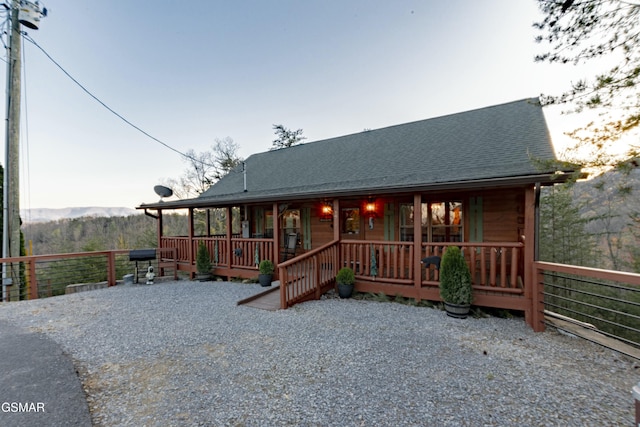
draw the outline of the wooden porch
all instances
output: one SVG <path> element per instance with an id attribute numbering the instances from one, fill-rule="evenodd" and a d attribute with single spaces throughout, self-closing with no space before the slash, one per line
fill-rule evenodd
<path id="1" fill-rule="evenodd" d="M 356 276 L 356 290 L 360 292 L 382 293 L 393 296 L 397 295 L 418 300 L 440 301 L 439 290 L 439 270 L 433 265 L 423 265 L 420 260 L 429 257 L 441 257 L 448 246 L 456 245 L 461 248 L 472 273 L 475 305 L 524 311 L 527 317 L 531 315 L 532 309 L 531 291 L 525 287 L 524 244 L 511 242 L 486 243 L 462 242 L 427 243 L 349 240 L 335 240 L 320 247 L 277 265 L 276 277 L 280 281 L 279 294 L 279 308 L 286 308 L 303 301 L 320 298 L 322 294 L 334 288 L 337 271 L 342 267 L 352 267 Z M 194 271 L 188 260 L 188 251 L 194 251 L 201 240 L 208 246 L 214 266 L 215 275 L 252 278 L 258 275 L 257 263 L 262 259 L 276 258 L 274 239 L 257 239 L 210 237 L 191 240 L 182 237 L 163 237 L 162 245 L 175 245 L 178 265 L 188 271 Z"/>
<path id="2" fill-rule="evenodd" d="M 245 207 L 243 218 L 260 218 L 254 223 L 248 220 L 240 235 L 232 225 L 232 208 L 227 206 L 225 234 L 197 235 L 211 229 L 207 224 L 198 234 L 194 229 L 194 209 L 189 209 L 189 236 L 166 237 L 162 233 L 162 215 L 159 215 L 159 247 L 176 249 L 178 269 L 195 274 L 195 254 L 200 241 L 208 248 L 215 274 L 226 277 L 257 278 L 259 261 L 266 259 L 272 260 L 276 267 L 274 280 L 280 280 L 280 308 L 286 308 L 303 301 L 317 298 L 335 286 L 335 277 L 340 267 L 352 267 L 356 276 L 356 291 L 377 293 L 421 300 L 439 301 L 439 271 L 435 266 L 421 264 L 424 258 L 441 256 L 449 245 L 461 247 L 472 274 L 474 293 L 474 305 L 523 311 L 530 325 L 534 326 L 532 292 L 533 274 L 530 267 L 534 260 L 534 239 L 524 240 L 524 236 L 534 236 L 534 218 L 535 192 L 533 186 L 521 189 L 506 189 L 498 196 L 492 193 L 460 193 L 455 198 L 464 202 L 456 204 L 464 208 L 463 221 L 449 223 L 452 236 L 426 234 L 423 222 L 418 220 L 426 204 L 424 195 L 419 193 L 395 198 L 379 199 L 373 214 L 378 218 L 375 224 L 373 217 L 360 216 L 359 232 L 346 233 L 342 223 L 344 212 L 361 205 L 362 198 L 342 200 L 334 199 L 330 207 L 331 217 L 325 217 L 322 210 L 297 206 L 308 211 L 307 229 L 303 223 L 302 234 L 307 240 L 293 259 L 285 260 L 283 253 L 284 238 L 290 229 L 278 216 L 292 205 L 273 203 L 269 210 L 262 205 L 254 209 Z M 416 215 L 416 220 L 400 228 L 400 201 Z M 267 228 L 260 225 L 268 213 L 272 219 L 269 239 L 261 234 Z M 322 207 L 328 207 L 328 202 L 321 202 Z M 505 206 L 509 209 L 509 214 L 504 214 Z M 483 197 L 484 204 L 477 202 Z"/>
<path id="3" fill-rule="evenodd" d="M 441 256 L 448 246 L 461 246 L 472 274 L 475 305 L 524 311 L 528 323 L 533 325 L 533 310 L 532 291 L 525 286 L 525 271 L 522 257 L 523 243 L 422 243 L 416 255 L 413 244 L 405 242 L 363 241 L 336 241 L 279 265 L 278 269 L 281 286 L 281 308 L 286 308 L 303 301 L 319 298 L 321 294 L 334 287 L 338 269 L 345 266 L 353 268 L 356 274 L 356 291 L 378 293 L 422 300 L 440 301 L 439 288 L 439 271 L 433 265 L 425 266 L 419 260 L 432 256 Z"/>

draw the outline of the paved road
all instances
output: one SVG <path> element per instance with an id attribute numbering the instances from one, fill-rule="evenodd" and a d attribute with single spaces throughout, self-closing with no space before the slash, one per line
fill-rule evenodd
<path id="1" fill-rule="evenodd" d="M 85 394 L 71 360 L 57 343 L 43 335 L 18 328 L 5 321 L 0 321 L 0 425 L 9 427 L 56 426 L 92 426 Z"/>

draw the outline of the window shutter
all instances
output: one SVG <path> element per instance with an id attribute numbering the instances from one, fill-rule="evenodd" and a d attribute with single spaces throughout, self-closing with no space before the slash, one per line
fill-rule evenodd
<path id="1" fill-rule="evenodd" d="M 483 242 L 483 198 L 480 196 L 477 197 L 470 197 L 469 215 L 470 219 L 469 224 L 469 241 L 474 242 Z"/>
<path id="2" fill-rule="evenodd" d="M 264 236 L 264 208 L 255 208 L 254 212 L 254 216 L 255 232 L 258 235 Z"/>
<path id="3" fill-rule="evenodd" d="M 311 208 L 301 208 L 301 217 L 303 240 L 303 250 L 311 250 Z"/>
<path id="4" fill-rule="evenodd" d="M 395 216 L 394 218 L 395 208 L 394 203 L 385 203 L 384 208 L 384 240 L 389 241 L 395 241 Z"/>

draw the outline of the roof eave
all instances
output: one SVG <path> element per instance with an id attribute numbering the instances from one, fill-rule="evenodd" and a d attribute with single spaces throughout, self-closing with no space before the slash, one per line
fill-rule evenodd
<path id="1" fill-rule="evenodd" d="M 219 198 L 199 198 L 166 202 L 160 202 L 140 205 L 135 209 L 168 210 L 195 208 L 235 206 L 239 204 L 254 204 L 278 201 L 305 200 L 332 197 L 345 197 L 379 195 L 421 192 L 429 192 L 449 190 L 463 190 L 489 188 L 500 188 L 526 185 L 538 183 L 542 185 L 551 185 L 564 182 L 570 179 L 573 171 L 565 171 L 557 173 L 543 173 L 539 174 L 513 177 L 501 177 L 475 180 L 435 183 L 407 186 L 374 187 L 334 191 L 330 193 L 324 192 L 305 192 L 281 194 L 258 194 L 254 195 L 244 192 Z"/>

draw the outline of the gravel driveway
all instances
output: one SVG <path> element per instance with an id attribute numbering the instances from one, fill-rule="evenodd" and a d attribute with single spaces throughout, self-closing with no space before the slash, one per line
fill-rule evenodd
<path id="1" fill-rule="evenodd" d="M 237 301 L 260 291 L 259 285 L 186 281 L 112 288 L 40 300 L 0 304 L 0 319 L 43 333 L 61 345 L 74 359 L 86 392 L 95 426 L 547 426 L 633 426 L 634 404 L 630 389 L 640 380 L 637 362 L 597 345 L 551 331 L 536 334 L 520 319 L 491 318 L 456 320 L 437 309 L 355 300 L 324 299 L 273 312 L 235 305 Z"/>

